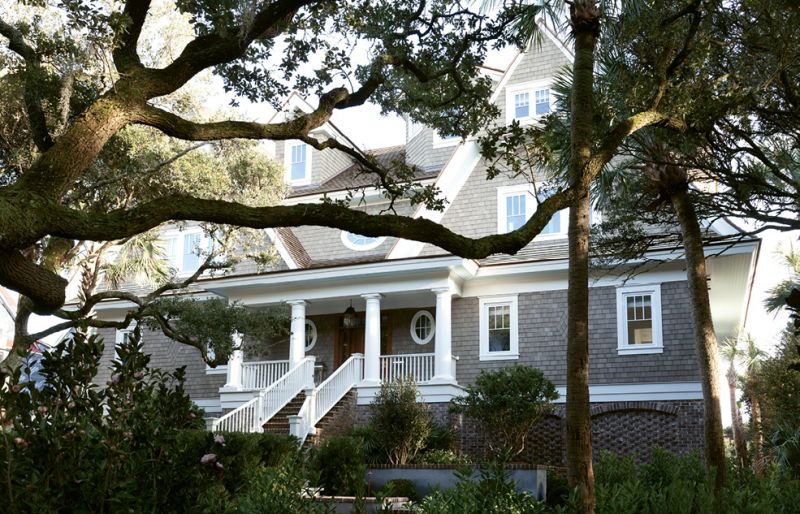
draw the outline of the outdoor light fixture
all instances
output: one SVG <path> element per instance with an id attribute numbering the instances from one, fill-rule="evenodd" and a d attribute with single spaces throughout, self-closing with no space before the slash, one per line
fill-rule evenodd
<path id="1" fill-rule="evenodd" d="M 350 305 L 345 311 L 342 320 L 342 327 L 349 329 L 356 327 L 357 321 L 356 312 L 352 305 L 352 299 Z"/>

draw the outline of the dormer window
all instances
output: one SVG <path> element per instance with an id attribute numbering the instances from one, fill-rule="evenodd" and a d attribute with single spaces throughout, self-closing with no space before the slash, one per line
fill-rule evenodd
<path id="1" fill-rule="evenodd" d="M 288 183 L 293 184 L 305 183 L 311 181 L 311 151 L 306 143 L 300 142 L 286 142 L 286 149 L 285 163 L 286 167 L 286 179 Z"/>
<path id="2" fill-rule="evenodd" d="M 519 228 L 526 223 L 531 216 L 535 206 L 535 202 L 532 192 L 531 186 L 527 184 L 503 187 L 498 188 L 498 233 L 501 234 L 511 232 Z"/>
<path id="3" fill-rule="evenodd" d="M 341 231 L 341 240 L 344 245 L 351 250 L 362 251 L 371 250 L 376 248 L 381 245 L 386 238 L 384 237 L 371 237 L 345 231 Z"/>
<path id="4" fill-rule="evenodd" d="M 175 269 L 178 275 L 188 275 L 195 272 L 208 254 L 212 251 L 214 246 L 213 239 L 204 234 L 201 229 L 195 228 L 185 232 L 173 231 L 164 233 L 161 237 L 165 255 L 171 267 Z"/>
<path id="5" fill-rule="evenodd" d="M 507 92 L 506 119 L 507 123 L 517 120 L 521 123 L 529 123 L 540 117 L 548 114 L 552 111 L 555 101 L 550 85 L 550 81 L 538 81 L 509 87 Z"/>

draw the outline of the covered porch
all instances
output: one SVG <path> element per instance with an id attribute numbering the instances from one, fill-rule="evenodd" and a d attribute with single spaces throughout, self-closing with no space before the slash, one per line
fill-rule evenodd
<path id="1" fill-rule="evenodd" d="M 267 388 L 306 358 L 314 361 L 314 385 L 318 387 L 332 377 L 347 362 L 356 368 L 359 405 L 370 403 L 382 384 L 402 377 L 414 379 L 425 401 L 436 402 L 447 401 L 460 391 L 456 377 L 457 356 L 453 355 L 451 336 L 451 305 L 453 297 L 459 296 L 465 279 L 475 274 L 474 262 L 448 256 L 273 273 L 257 277 L 221 279 L 203 285 L 207 290 L 252 307 L 286 304 L 291 308 L 291 333 L 288 344 L 275 348 L 273 355 L 279 359 L 250 361 L 237 351 L 229 361 L 225 386 L 219 389 L 224 410 L 233 408 Z"/>

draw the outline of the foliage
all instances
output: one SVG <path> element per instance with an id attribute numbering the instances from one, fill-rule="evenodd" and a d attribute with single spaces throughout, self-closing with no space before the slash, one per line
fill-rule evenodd
<path id="1" fill-rule="evenodd" d="M 471 464 L 472 462 L 468 455 L 462 454 L 458 454 L 452 450 L 434 449 L 435 450 L 424 451 L 418 454 L 414 462 L 422 464 L 433 464 L 456 465 L 458 466 Z"/>
<path id="2" fill-rule="evenodd" d="M 800 479 L 800 428 L 791 428 L 787 426 L 781 426 L 773 432 L 771 439 L 772 451 L 776 462 L 781 473 L 796 479 Z"/>
<path id="3" fill-rule="evenodd" d="M 394 479 L 388 481 L 377 491 L 376 496 L 385 498 L 388 497 L 405 497 L 414 502 L 420 501 L 419 495 L 413 482 L 406 479 Z"/>
<path id="4" fill-rule="evenodd" d="M 464 414 L 480 423 L 484 431 L 491 439 L 492 448 L 496 451 L 509 450 L 514 457 L 523 451 L 528 432 L 541 418 L 553 409 L 552 401 L 558 398 L 558 394 L 552 383 L 537 369 L 529 366 L 514 365 L 494 371 L 482 370 L 474 384 L 467 387 L 466 395 L 452 399 L 451 411 Z"/>
<path id="5" fill-rule="evenodd" d="M 418 391 L 415 383 L 409 379 L 398 379 L 390 383 L 384 383 L 370 406 L 372 416 L 370 421 L 376 442 L 386 456 L 390 464 L 401 465 L 411 462 L 424 445 L 432 431 L 432 416 L 427 403 L 418 401 Z"/>
<path id="6" fill-rule="evenodd" d="M 76 334 L 43 357 L 41 373 L 46 380 L 41 390 L 19 381 L 19 372 L 0 394 L 4 407 L 3 430 L 5 489 L 2 499 L 4 512 L 46 511 L 59 512 L 70 511 L 79 505 L 87 511 L 117 510 L 122 504 L 140 512 L 169 507 L 175 495 L 185 491 L 186 469 L 179 464 L 176 438 L 180 430 L 202 426 L 201 417 L 183 389 L 183 369 L 168 373 L 148 368 L 149 357 L 141 353 L 141 343 L 135 338 L 117 348 L 118 358 L 113 362 L 111 379 L 103 390 L 91 383 L 104 347 L 99 339 Z"/>
<path id="7" fill-rule="evenodd" d="M 500 466 L 495 466 L 481 472 L 479 478 L 474 479 L 470 478 L 471 473 L 460 475 L 458 484 L 450 489 L 436 491 L 425 498 L 414 511 L 418 513 L 443 514 L 532 514 L 544 512 L 545 506 L 528 493 L 516 491 L 516 484 Z"/>
<path id="8" fill-rule="evenodd" d="M 800 371 L 792 368 L 800 359 L 797 348 L 798 338 L 793 334 L 785 332 L 775 356 L 763 359 L 754 374 L 761 400 L 762 429 L 765 434 L 772 434 L 782 427 L 800 427 Z M 749 395 L 744 398 L 749 401 Z"/>
<path id="9" fill-rule="evenodd" d="M 719 494 L 713 494 L 713 478 L 706 475 L 702 462 L 697 454 L 678 456 L 656 449 L 651 462 L 639 465 L 633 456 L 622 457 L 606 452 L 602 454 L 596 467 L 597 504 L 596 513 L 601 514 L 677 513 L 684 514 L 776 514 L 796 511 L 796 505 L 800 498 L 800 481 L 787 478 L 775 473 L 759 478 L 748 468 L 732 466 L 729 471 L 729 482 Z M 553 506 L 553 511 L 562 514 L 581 512 L 577 507 L 577 497 L 573 494 L 559 505 Z"/>
<path id="10" fill-rule="evenodd" d="M 311 467 L 319 476 L 318 485 L 322 487 L 326 495 L 353 495 L 365 491 L 366 460 L 362 441 L 358 438 L 346 436 L 328 438 L 317 448 L 311 459 Z"/>
<path id="11" fill-rule="evenodd" d="M 156 330 L 162 329 L 164 322 L 168 324 L 167 334 L 185 344 L 197 347 L 208 364 L 215 365 L 227 362 L 229 356 L 232 350 L 237 349 L 233 334 L 238 333 L 247 336 L 243 345 L 250 356 L 268 354 L 270 345 L 278 341 L 285 340 L 288 335 L 288 310 L 284 307 L 276 307 L 261 309 L 249 309 L 237 302 L 229 303 L 222 299 L 213 298 L 200 301 L 177 298 L 164 298 L 156 300 L 144 313 L 143 323 L 149 328 Z"/>

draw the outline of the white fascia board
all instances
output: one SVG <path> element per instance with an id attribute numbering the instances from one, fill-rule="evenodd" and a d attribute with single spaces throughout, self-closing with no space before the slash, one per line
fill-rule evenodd
<path id="1" fill-rule="evenodd" d="M 194 399 L 192 400 L 197 406 L 201 408 L 207 413 L 222 413 L 222 408 L 221 403 L 219 398 L 213 398 L 209 399 Z"/>
<path id="2" fill-rule="evenodd" d="M 336 201 L 346 199 L 350 191 L 344 190 L 325 193 L 320 193 L 287 198 L 282 201 L 282 205 L 295 205 L 305 203 L 318 203 L 325 199 Z M 379 201 L 374 203 L 388 203 L 382 189 L 374 187 L 370 187 L 360 190 L 358 195 L 352 199 L 352 204 L 357 205 L 365 201 L 368 205 L 372 205 L 374 199 Z M 435 183 L 435 179 L 426 179 L 414 183 L 424 187 Z"/>
<path id="3" fill-rule="evenodd" d="M 417 387 L 420 396 L 425 403 L 447 403 L 455 397 L 463 396 L 466 394 L 464 388 L 457 384 L 418 384 Z M 366 384 L 360 384 L 356 386 L 357 388 L 357 405 L 370 405 L 380 391 L 380 385 Z"/>
<path id="4" fill-rule="evenodd" d="M 460 143 L 434 184 L 441 190 L 446 202 L 444 209 L 440 211 L 428 209 L 422 205 L 411 217 L 428 219 L 436 223 L 441 222 L 449 207 L 460 191 L 477 165 L 481 157 L 479 146 L 476 141 L 470 140 Z M 403 239 L 399 239 L 388 254 L 386 259 L 401 259 L 419 256 L 426 243 Z"/>
<path id="5" fill-rule="evenodd" d="M 698 382 L 678 382 L 674 383 L 651 383 L 608 385 L 589 385 L 590 402 L 653 401 L 686 400 L 703 400 L 702 384 Z M 556 387 L 560 398 L 553 403 L 566 403 L 566 386 Z"/>
<path id="6" fill-rule="evenodd" d="M 266 232 L 268 236 L 272 241 L 281 257 L 290 269 L 298 269 L 299 267 L 279 236 L 274 228 L 267 228 Z"/>
<path id="7" fill-rule="evenodd" d="M 107 301 L 102 301 L 93 308 L 99 314 L 103 314 L 96 316 L 100 319 L 109 320 L 122 320 L 129 310 L 139 307 L 135 304 L 127 300 L 111 300 Z M 165 295 L 164 298 L 183 298 L 201 301 L 216 298 L 224 298 L 224 297 L 205 291 L 199 291 L 195 293 L 175 295 Z"/>
<path id="8" fill-rule="evenodd" d="M 461 257 L 446 256 L 437 258 L 390 261 L 325 268 L 275 272 L 262 275 L 224 278 L 200 284 L 209 291 L 216 291 L 227 297 L 251 304 L 269 304 L 300 298 L 308 300 L 358 295 L 371 292 L 384 293 L 411 291 L 442 287 L 450 287 L 456 295 L 461 293 L 462 276 L 470 276 L 470 270 L 475 268 Z"/>

